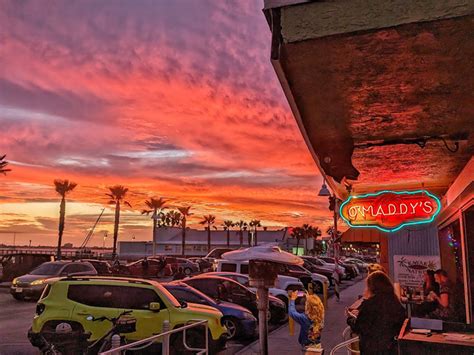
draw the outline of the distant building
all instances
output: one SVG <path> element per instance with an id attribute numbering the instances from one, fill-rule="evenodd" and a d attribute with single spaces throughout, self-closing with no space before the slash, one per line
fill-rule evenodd
<path id="1" fill-rule="evenodd" d="M 182 250 L 182 232 L 181 228 L 171 227 L 165 227 L 156 229 L 156 253 L 159 255 L 183 255 Z M 206 255 L 208 251 L 207 240 L 207 230 L 186 229 L 186 243 L 185 256 L 202 256 Z M 125 259 L 137 259 L 147 255 L 152 255 L 153 246 L 151 241 L 120 241 L 118 244 L 118 253 L 120 258 Z M 257 235 L 258 244 L 269 243 L 274 243 L 287 250 L 296 245 L 296 241 L 288 237 L 287 228 L 279 230 L 274 230 L 270 231 L 258 230 Z M 211 249 L 216 248 L 223 248 L 227 247 L 227 231 L 220 230 L 214 231 L 211 231 Z M 238 231 L 233 230 L 229 232 L 230 236 L 230 248 L 240 248 L 240 239 Z M 243 231 L 243 246 L 248 247 L 249 234 L 253 239 L 253 231 Z M 300 241 L 302 247 L 305 241 Z"/>

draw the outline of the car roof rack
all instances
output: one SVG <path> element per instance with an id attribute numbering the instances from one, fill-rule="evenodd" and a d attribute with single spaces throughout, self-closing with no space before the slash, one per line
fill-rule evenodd
<path id="1" fill-rule="evenodd" d="M 89 276 L 83 276 L 69 275 L 65 277 L 64 277 L 57 281 L 90 281 L 94 280 L 101 281 L 119 281 L 131 283 L 149 285 L 153 285 L 152 281 L 148 281 L 143 279 L 139 279 L 120 277 Z"/>

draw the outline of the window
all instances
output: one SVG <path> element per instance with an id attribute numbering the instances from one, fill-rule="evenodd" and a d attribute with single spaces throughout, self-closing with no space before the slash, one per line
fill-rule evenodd
<path id="1" fill-rule="evenodd" d="M 472 206 L 467 210 L 465 211 L 463 216 L 464 224 L 464 230 L 466 245 L 467 259 L 469 282 L 471 301 L 471 310 L 470 308 L 471 316 L 471 323 L 473 323 L 474 311 L 474 206 Z"/>
<path id="2" fill-rule="evenodd" d="M 187 280 L 186 283 L 200 291 L 205 294 L 213 298 L 217 298 L 217 284 L 216 280 L 212 279 L 190 279 L 192 280 Z"/>
<path id="3" fill-rule="evenodd" d="M 248 275 L 249 273 L 249 265 L 247 264 L 241 264 L 241 272 L 239 273 Z"/>
<path id="4" fill-rule="evenodd" d="M 62 274 L 69 274 L 83 272 L 89 272 L 92 270 L 91 269 L 88 265 L 84 264 L 74 263 L 69 265 L 68 265 L 63 269 Z"/>
<path id="5" fill-rule="evenodd" d="M 221 271 L 224 272 L 236 272 L 236 264 L 228 263 L 222 263 L 221 266 Z"/>
<path id="6" fill-rule="evenodd" d="M 456 300 L 454 308 L 455 307 L 456 316 L 463 322 L 465 321 L 465 309 L 463 313 L 464 303 L 464 281 L 461 234 L 460 224 L 460 220 L 458 219 L 439 231 L 440 255 L 442 268 L 448 273 L 448 277 L 453 286 L 454 299 Z"/>
<path id="7" fill-rule="evenodd" d="M 38 268 L 29 273 L 32 275 L 57 275 L 60 271 L 63 266 L 64 265 L 60 263 L 49 262 L 41 264 Z"/>
<path id="8" fill-rule="evenodd" d="M 79 303 L 91 306 L 98 307 L 132 309 L 145 310 L 149 309 L 149 304 L 152 302 L 160 303 L 162 309 L 166 307 L 156 292 L 152 289 L 136 287 L 126 286 L 96 285 L 70 285 L 68 289 L 68 298 Z"/>
<path id="9" fill-rule="evenodd" d="M 249 279 L 247 277 L 241 276 L 237 276 L 236 275 L 235 280 L 238 282 L 243 285 L 247 287 L 249 286 Z"/>
<path id="10" fill-rule="evenodd" d="M 207 305 L 208 303 L 202 298 L 192 292 L 180 289 L 170 289 L 170 291 L 175 298 L 179 301 L 184 301 L 192 303 L 202 304 Z"/>

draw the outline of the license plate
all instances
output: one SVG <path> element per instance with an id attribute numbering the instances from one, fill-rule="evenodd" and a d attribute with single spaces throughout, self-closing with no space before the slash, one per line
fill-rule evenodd
<path id="1" fill-rule="evenodd" d="M 18 287 L 15 289 L 16 294 L 17 293 L 20 293 L 24 290 L 22 288 Z"/>

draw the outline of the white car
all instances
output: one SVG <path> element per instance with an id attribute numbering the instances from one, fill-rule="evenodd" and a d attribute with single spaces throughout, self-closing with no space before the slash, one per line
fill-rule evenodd
<path id="1" fill-rule="evenodd" d="M 325 286 L 329 288 L 329 280 L 326 276 L 311 272 L 299 265 L 294 265 L 280 264 L 281 268 L 281 272 L 278 273 L 278 279 L 282 276 L 296 278 L 302 283 L 300 276 L 303 274 L 308 274 L 307 279 L 311 278 L 313 284 L 315 288 L 315 293 L 322 293 Z M 233 261 L 221 259 L 217 261 L 217 272 L 234 272 L 246 275 L 250 274 L 249 273 L 249 268 L 248 261 Z M 291 274 L 294 273 L 294 276 Z"/>

